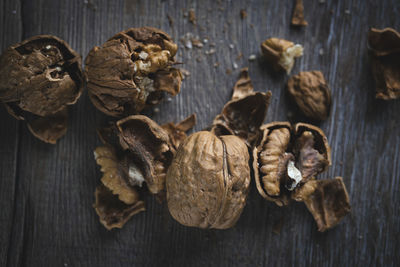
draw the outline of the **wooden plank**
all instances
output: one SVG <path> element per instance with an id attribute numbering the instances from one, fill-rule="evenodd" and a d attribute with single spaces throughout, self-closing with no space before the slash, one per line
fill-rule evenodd
<path id="1" fill-rule="evenodd" d="M 101 226 L 91 205 L 94 200 L 93 191 L 99 181 L 100 173 L 91 152 L 99 143 L 94 130 L 109 119 L 94 108 L 85 94 L 70 112 L 70 127 L 66 136 L 54 147 L 35 140 L 22 125 L 19 150 L 14 148 L 18 142 L 18 124 L 2 111 L 7 127 L 0 128 L 0 137 L 8 138 L 0 146 L 1 155 L 0 208 L 6 212 L 0 216 L 1 233 L 0 265 L 19 266 L 222 266 L 318 266 L 393 265 L 400 260 L 396 248 L 400 247 L 400 186 L 400 108 L 398 101 L 387 102 L 374 100 L 374 85 L 367 56 L 366 35 L 368 28 L 389 26 L 400 29 L 399 4 L 397 0 L 377 1 L 318 1 L 304 0 L 306 19 L 310 25 L 302 29 L 291 28 L 289 24 L 292 11 L 292 1 L 270 1 L 252 0 L 241 3 L 230 1 L 163 1 L 117 0 L 80 1 L 22 0 L 22 33 L 14 37 L 7 35 L 3 40 L 2 47 L 19 40 L 21 34 L 25 37 L 43 33 L 54 34 L 66 40 L 70 45 L 85 56 L 94 45 L 100 45 L 117 32 L 130 27 L 153 26 L 166 30 L 176 40 L 189 33 L 209 41 L 203 48 L 184 49 L 181 44 L 178 59 L 191 74 L 183 83 L 182 92 L 176 97 L 159 105 L 157 110 L 147 112 L 158 122 L 177 121 L 194 112 L 198 115 L 197 131 L 207 127 L 228 99 L 240 68 L 248 66 L 256 91 L 272 90 L 273 96 L 266 121 L 286 120 L 289 112 L 296 113 L 284 96 L 287 76 L 273 73 L 266 62 L 260 57 L 259 45 L 265 38 L 276 37 L 286 38 L 305 45 L 305 55 L 296 64 L 293 72 L 321 69 L 332 88 L 333 104 L 331 117 L 320 126 L 326 131 L 332 147 L 333 165 L 324 177 L 343 176 L 351 198 L 353 212 L 338 227 L 325 233 L 318 233 L 312 218 L 304 206 L 298 203 L 286 208 L 279 208 L 261 198 L 253 185 L 242 217 L 234 228 L 224 231 L 191 229 L 180 225 L 171 218 L 165 205 L 161 205 L 149 196 L 147 200 L 147 211 L 136 216 L 122 229 L 109 232 Z M 197 25 L 192 25 L 184 15 L 191 7 L 196 11 Z M 18 152 L 17 186 L 15 191 L 15 172 L 7 166 L 16 166 L 15 159 L 7 156 Z M 273 228 L 283 220 L 280 235 L 273 233 Z M 2 21 L 8 21 L 7 8 L 2 8 Z M 240 9 L 246 9 L 248 16 L 243 21 L 240 17 Z M 252 63 L 247 60 L 252 53 L 258 56 Z M 168 22 L 167 15 L 174 19 L 173 27 Z M 212 48 L 217 51 L 213 54 L 205 54 Z M 16 198 L 15 208 L 10 200 Z M 7 1 L 3 5 L 10 5 L 11 1 Z"/>
<path id="2" fill-rule="evenodd" d="M 14 205 L 17 200 L 15 195 L 18 171 L 17 170 L 17 155 L 19 148 L 19 122 L 9 115 L 3 106 L 0 109 L 0 158 L 0 208 L 1 212 L 0 221 L 0 266 L 6 266 L 12 227 L 12 219 L 14 215 Z M 1 1 L 0 6 L 0 17 L 2 38 L 0 44 L 0 51 L 2 51 L 11 44 L 20 41 L 22 33 L 20 9 L 20 1 Z"/>

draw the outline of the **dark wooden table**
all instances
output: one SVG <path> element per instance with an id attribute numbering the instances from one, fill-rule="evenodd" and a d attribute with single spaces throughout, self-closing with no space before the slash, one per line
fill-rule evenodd
<path id="1" fill-rule="evenodd" d="M 343 176 L 351 198 L 352 212 L 334 229 L 324 233 L 319 233 L 311 215 L 301 202 L 285 208 L 278 207 L 259 196 L 253 182 L 246 208 L 236 226 L 226 231 L 192 229 L 180 225 L 171 218 L 165 205 L 160 205 L 151 197 L 147 198 L 146 211 L 132 218 L 122 230 L 107 231 L 99 222 L 93 208 L 95 186 L 99 183 L 100 171 L 93 158 L 93 150 L 100 142 L 94 130 L 109 119 L 94 108 L 85 93 L 70 111 L 70 126 L 66 136 L 54 146 L 43 143 L 29 133 L 25 124 L 14 119 L 1 107 L 0 116 L 0 266 L 374 266 L 399 266 L 400 255 L 400 102 L 374 100 L 374 87 L 367 52 L 366 38 L 369 27 L 392 27 L 400 30 L 400 0 L 304 1 L 306 16 L 309 26 L 302 29 L 291 28 L 289 24 L 294 1 L 284 0 L 221 1 L 211 0 L 204 1 L 86 0 L 0 0 L 1 49 L 36 34 L 54 34 L 64 39 L 84 57 L 94 45 L 100 45 L 117 32 L 127 28 L 150 25 L 165 30 L 177 41 L 188 32 L 210 41 L 201 48 L 184 49 L 182 44 L 177 57 L 191 74 L 184 82 L 181 93 L 170 101 L 166 101 L 158 107 L 160 112 L 147 112 L 158 122 L 177 121 L 196 111 L 198 118 L 197 130 L 207 127 L 229 97 L 240 68 L 248 66 L 256 91 L 272 90 L 273 95 L 266 121 L 287 120 L 289 113 L 297 113 L 286 99 L 284 87 L 289 76 L 274 74 L 260 56 L 259 44 L 268 37 L 281 37 L 303 44 L 305 48 L 304 56 L 296 63 L 293 73 L 309 70 L 322 70 L 332 89 L 333 105 L 330 118 L 320 125 L 328 136 L 332 149 L 332 166 L 322 178 Z M 185 16 L 190 8 L 194 8 L 197 18 L 197 25 L 191 24 Z M 211 44 L 215 44 L 216 54 L 207 55 Z M 248 16 L 244 19 L 240 18 L 240 9 L 246 9 Z M 257 55 L 257 61 L 247 61 L 251 54 Z M 167 15 L 174 19 L 173 26 L 168 23 Z M 273 233 L 281 225 L 280 233 Z"/>

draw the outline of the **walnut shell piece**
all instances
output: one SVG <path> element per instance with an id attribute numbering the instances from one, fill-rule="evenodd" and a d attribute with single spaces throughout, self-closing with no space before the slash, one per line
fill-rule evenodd
<path id="1" fill-rule="evenodd" d="M 27 121 L 29 130 L 38 138 L 45 142 L 53 144 L 61 137 L 65 134 L 67 127 L 67 106 L 76 103 L 83 89 L 83 76 L 81 66 L 81 58 L 66 42 L 55 36 L 47 35 L 37 35 L 8 47 L 0 57 L 0 102 L 4 103 L 9 113 L 18 119 Z"/>
<path id="2" fill-rule="evenodd" d="M 171 123 L 166 124 L 173 132 L 169 132 L 147 117 L 140 115 L 133 115 L 120 120 L 98 131 L 101 140 L 105 145 L 96 148 L 94 152 L 95 158 L 103 173 L 101 184 L 95 191 L 96 201 L 94 206 L 102 224 L 109 230 L 116 227 L 121 228 L 131 217 L 144 209 L 144 201 L 140 200 L 138 190 L 144 193 L 144 189 L 140 189 L 145 182 L 150 192 L 156 195 L 159 200 L 165 199 L 165 179 L 167 170 L 175 153 L 176 142 L 182 142 L 186 136 L 185 132 L 194 126 L 195 120 L 194 114 L 177 124 Z"/>
<path id="3" fill-rule="evenodd" d="M 291 24 L 294 26 L 307 26 L 308 24 L 304 17 L 304 9 L 303 0 L 295 0 L 295 5 L 294 10 L 292 15 Z"/>
<path id="4" fill-rule="evenodd" d="M 330 89 L 327 84 L 323 75 L 321 71 L 310 71 L 308 72 L 301 72 L 297 75 L 293 75 L 288 81 L 287 86 L 288 92 L 303 114 L 309 118 L 313 120 L 320 121 L 325 120 L 328 118 L 331 106 L 331 93 Z"/>
<path id="5" fill-rule="evenodd" d="M 172 41 L 171 37 L 159 29 L 148 27 L 141 28 L 131 28 L 115 35 L 100 47 L 94 47 L 87 56 L 85 62 L 86 66 L 85 73 L 89 95 L 94 105 L 101 111 L 108 115 L 117 117 L 125 115 L 131 115 L 139 112 L 147 106 L 158 104 L 163 99 L 163 91 L 175 96 L 180 90 L 182 76 L 179 70 L 171 66 L 176 63 L 174 57 L 177 51 L 177 45 Z"/>
<path id="6" fill-rule="evenodd" d="M 224 229 L 232 227 L 238 219 L 245 205 L 250 182 L 249 156 L 247 146 L 240 138 L 231 135 L 218 137 L 209 132 L 202 131 L 193 134 L 186 139 L 179 148 L 168 171 L 166 183 L 168 208 L 173 218 L 183 225 L 202 228 L 209 228 Z"/>
<path id="7" fill-rule="evenodd" d="M 277 38 L 270 38 L 266 40 L 261 44 L 261 49 L 262 53 L 275 70 L 280 71 L 286 71 L 287 74 L 289 74 L 294 66 L 295 58 L 301 57 L 303 54 L 303 47 L 299 44 L 295 44 L 292 42 L 283 39 Z"/>
<path id="8" fill-rule="evenodd" d="M 373 28 L 368 32 L 368 39 L 372 69 L 376 85 L 376 98 L 387 100 L 399 98 L 400 96 L 400 33 L 391 28 L 386 28 L 381 30 Z"/>
<path id="9" fill-rule="evenodd" d="M 315 126 L 304 123 L 299 123 L 292 127 L 289 122 L 273 122 L 260 127 L 263 134 L 259 144 L 253 150 L 253 167 L 257 189 L 262 196 L 267 200 L 274 201 L 277 205 L 281 206 L 289 204 L 293 190 L 302 185 L 320 173 L 326 170 L 331 163 L 331 159 L 330 150 L 327 139 L 322 130 Z"/>
<path id="10" fill-rule="evenodd" d="M 234 135 L 243 139 L 249 147 L 252 147 L 260 134 L 259 128 L 263 122 L 267 113 L 268 108 L 271 96 L 271 92 L 255 92 L 249 76 L 247 68 L 243 68 L 240 73 L 239 78 L 233 89 L 232 99 L 225 104 L 220 114 L 215 117 L 211 131 L 218 136 L 225 135 Z"/>
<path id="11" fill-rule="evenodd" d="M 120 228 L 134 215 L 141 211 L 145 210 L 143 201 L 139 200 L 139 195 L 136 189 L 129 184 L 129 167 L 122 163 L 123 161 L 117 157 L 116 151 L 110 146 L 97 147 L 94 153 L 97 164 L 101 166 L 101 170 L 103 173 L 101 180 L 102 184 L 98 186 L 95 192 L 95 202 L 94 207 L 100 219 L 100 221 L 109 231 L 113 228 Z"/>
<path id="12" fill-rule="evenodd" d="M 344 183 L 342 177 L 336 177 L 335 179 L 321 180 L 311 180 L 304 185 L 305 190 L 299 189 L 303 191 L 297 193 L 297 198 L 296 200 L 304 202 L 314 218 L 318 226 L 318 231 L 324 232 L 338 224 L 344 216 L 348 214 L 351 210 L 349 197 Z"/>

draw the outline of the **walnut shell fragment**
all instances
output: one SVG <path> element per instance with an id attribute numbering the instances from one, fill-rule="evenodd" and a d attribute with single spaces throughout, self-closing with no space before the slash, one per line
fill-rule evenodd
<path id="1" fill-rule="evenodd" d="M 303 47 L 299 44 L 295 44 L 292 42 L 283 39 L 275 38 L 271 38 L 264 41 L 261 45 L 261 51 L 264 56 L 273 67 L 277 71 L 284 71 L 288 74 L 290 73 L 293 67 L 295 62 L 295 58 L 301 57 L 303 54 Z"/>
<path id="2" fill-rule="evenodd" d="M 297 193 L 297 201 L 303 201 L 313 216 L 318 226 L 318 231 L 324 232 L 338 224 L 343 217 L 349 213 L 351 209 L 349 197 L 345 186 L 342 177 L 336 177 L 335 179 L 321 180 L 311 180 L 302 187 L 307 189 L 305 190 L 300 189 L 301 192 Z"/>
<path id="3" fill-rule="evenodd" d="M 135 114 L 143 109 L 147 106 L 158 104 L 163 98 L 163 91 L 175 96 L 180 90 L 182 76 L 179 70 L 172 67 L 175 63 L 175 56 L 178 47 L 172 40 L 170 36 L 158 29 L 149 27 L 143 27 L 141 28 L 131 28 L 115 35 L 100 47 L 96 46 L 90 52 L 85 61 L 86 66 L 85 73 L 90 98 L 94 105 L 101 111 L 108 115 L 117 117 L 119 116 Z"/>
<path id="4" fill-rule="evenodd" d="M 323 75 L 321 71 L 311 71 L 307 72 L 301 72 L 297 75 L 293 75 L 288 81 L 287 88 L 289 94 L 304 115 L 313 120 L 320 121 L 325 120 L 328 118 L 331 106 L 331 93 L 330 89 L 327 84 Z"/>
<path id="5" fill-rule="evenodd" d="M 247 146 L 240 138 L 231 135 L 218 137 L 210 132 L 202 131 L 193 134 L 186 139 L 179 148 L 168 171 L 166 183 L 168 208 L 173 218 L 183 225 L 202 228 L 209 228 L 224 229 L 232 227 L 238 219 L 245 205 L 250 182 L 249 156 Z"/>
<path id="6" fill-rule="evenodd" d="M 260 134 L 259 128 L 265 119 L 271 96 L 271 92 L 255 92 L 248 73 L 248 69 L 246 68 L 241 70 L 238 80 L 234 86 L 231 100 L 225 104 L 221 113 L 215 117 L 211 131 L 218 136 L 223 135 L 235 135 L 243 139 L 249 147 L 253 146 Z"/>
<path id="7" fill-rule="evenodd" d="M 260 194 L 268 200 L 273 201 L 280 206 L 289 204 L 292 191 L 301 186 L 313 177 L 326 170 L 331 163 L 330 148 L 324 133 L 317 127 L 309 124 L 299 123 L 293 127 L 287 122 L 273 122 L 260 127 L 263 134 L 262 138 L 257 147 L 253 148 L 253 166 L 257 188 Z"/>
<path id="8" fill-rule="evenodd" d="M 376 85 L 376 98 L 387 100 L 399 98 L 400 96 L 400 33 L 391 28 L 386 28 L 381 30 L 373 28 L 368 32 L 368 40 L 373 73 Z"/>
<path id="9" fill-rule="evenodd" d="M 291 24 L 294 26 L 307 26 L 308 24 L 304 17 L 304 9 L 303 0 L 295 0 L 295 5 L 294 10 L 292 15 Z"/>
<path id="10" fill-rule="evenodd" d="M 19 120 L 26 120 L 29 129 L 34 136 L 45 142 L 53 144 L 66 133 L 68 116 L 67 106 L 76 103 L 82 92 L 83 88 L 83 76 L 81 66 L 81 57 L 64 41 L 55 36 L 47 35 L 37 35 L 18 43 L 10 46 L 6 50 L 0 57 L 0 102 L 4 103 L 9 113 Z"/>
<path id="11" fill-rule="evenodd" d="M 134 215 L 145 210 L 144 202 L 139 200 L 139 195 L 136 189 L 129 184 L 130 174 L 129 166 L 123 164 L 123 160 L 118 159 L 116 152 L 111 146 L 97 147 L 94 153 L 97 164 L 99 164 L 103 173 L 101 180 L 102 184 L 96 188 L 95 195 L 95 202 L 94 207 L 100 219 L 100 221 L 109 231 L 113 228 L 120 228 Z"/>
<path id="12" fill-rule="evenodd" d="M 182 142 L 186 136 L 185 132 L 195 125 L 195 115 L 192 115 L 176 125 L 172 123 L 165 124 L 170 128 L 165 129 L 147 117 L 140 115 L 132 115 L 116 122 L 105 128 L 99 130 L 99 137 L 105 145 L 97 148 L 94 152 L 97 164 L 101 166 L 102 173 L 101 186 L 96 192 L 96 202 L 94 206 L 102 224 L 108 229 L 120 228 L 135 214 L 144 210 L 144 202 L 140 200 L 138 190 L 144 192 L 143 183 L 145 183 L 150 193 L 155 194 L 161 201 L 165 196 L 165 182 L 166 172 L 176 151 L 175 147 L 178 142 Z"/>

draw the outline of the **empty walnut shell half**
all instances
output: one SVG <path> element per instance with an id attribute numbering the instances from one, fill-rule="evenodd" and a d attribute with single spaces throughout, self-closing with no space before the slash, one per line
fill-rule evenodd
<path id="1" fill-rule="evenodd" d="M 291 198 L 291 192 L 318 174 L 326 170 L 331 163 L 330 149 L 325 134 L 317 127 L 309 124 L 299 123 L 293 127 L 287 122 L 272 122 L 261 127 L 263 134 L 261 141 L 253 151 L 253 166 L 257 188 L 260 194 L 265 198 L 274 202 L 280 206 L 288 204 Z"/>
<path id="2" fill-rule="evenodd" d="M 262 53 L 271 65 L 272 64 L 273 68 L 278 71 L 284 71 L 288 74 L 290 73 L 293 67 L 295 62 L 295 58 L 303 56 L 303 47 L 299 44 L 295 44 L 292 42 L 283 39 L 277 38 L 270 38 L 266 40 L 261 44 L 261 49 Z"/>
<path id="3" fill-rule="evenodd" d="M 224 229 L 232 227 L 238 219 L 245 205 L 250 182 L 249 156 L 247 146 L 240 138 L 231 135 L 218 137 L 210 132 L 202 131 L 193 134 L 186 139 L 179 148 L 168 171 L 166 183 L 168 208 L 173 218 L 183 225 L 202 228 L 209 228 Z"/>
<path id="4" fill-rule="evenodd" d="M 294 194 L 293 198 L 297 201 L 303 201 L 313 216 L 318 226 L 318 230 L 322 232 L 333 227 L 338 224 L 343 217 L 349 213 L 351 209 L 349 197 L 344 183 L 342 177 L 337 177 L 333 179 L 321 180 L 310 180 Z"/>
<path id="5" fill-rule="evenodd" d="M 45 142 L 54 144 L 59 138 L 65 134 L 67 126 L 67 106 L 75 103 L 81 94 L 83 86 L 83 78 L 81 66 L 81 57 L 64 41 L 55 36 L 47 35 L 38 35 L 8 47 L 4 53 L 0 56 L 0 101 L 6 105 L 7 111 L 17 119 L 26 120 L 29 128 L 33 135 Z"/>
<path id="6" fill-rule="evenodd" d="M 160 102 L 163 96 L 163 91 L 175 96 L 180 90 L 182 77 L 180 71 L 172 66 L 176 63 L 174 57 L 178 48 L 169 35 L 158 29 L 149 27 L 144 27 L 140 28 L 131 28 L 115 35 L 100 47 L 96 46 L 90 52 L 85 61 L 86 66 L 85 73 L 89 95 L 94 105 L 101 111 L 109 115 L 118 117 L 119 116 L 136 114 L 147 106 L 154 105 Z"/>
<path id="7" fill-rule="evenodd" d="M 376 86 L 376 98 L 387 100 L 399 98 L 400 96 L 400 33 L 391 28 L 382 29 L 382 30 L 373 28 L 369 31 L 368 38 L 373 75 L 374 75 Z"/>
<path id="8" fill-rule="evenodd" d="M 301 72 L 297 75 L 293 75 L 288 81 L 287 87 L 289 95 L 290 95 L 301 111 L 305 116 L 313 120 L 320 121 L 324 120 L 328 118 L 331 106 L 331 93 L 323 75 L 321 71 L 311 71 L 307 72 Z"/>
<path id="9" fill-rule="evenodd" d="M 225 104 L 221 113 L 215 117 L 211 131 L 218 136 L 225 135 L 235 135 L 243 139 L 249 147 L 253 146 L 261 133 L 259 128 L 264 121 L 268 108 L 271 96 L 271 92 L 255 92 L 246 67 L 240 71 L 240 76 L 233 89 L 232 99 Z"/>

